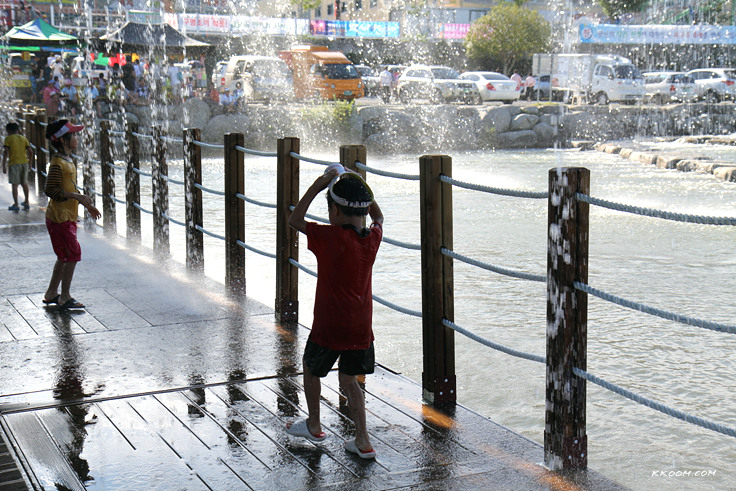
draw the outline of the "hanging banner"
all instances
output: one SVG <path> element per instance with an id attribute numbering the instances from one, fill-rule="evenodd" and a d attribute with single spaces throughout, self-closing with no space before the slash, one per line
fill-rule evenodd
<path id="1" fill-rule="evenodd" d="M 616 44 L 702 44 L 725 45 L 736 44 L 736 26 L 696 25 L 613 25 L 601 24 L 595 25 L 581 24 L 579 30 L 581 43 Z"/>

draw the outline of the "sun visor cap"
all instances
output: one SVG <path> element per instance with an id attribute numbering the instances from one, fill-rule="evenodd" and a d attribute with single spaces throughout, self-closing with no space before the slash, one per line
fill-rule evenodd
<path id="1" fill-rule="evenodd" d="M 67 120 L 58 120 L 48 126 L 46 134 L 47 138 L 53 141 L 57 141 L 66 134 L 76 133 L 82 131 L 85 127 L 82 125 L 75 125 Z"/>

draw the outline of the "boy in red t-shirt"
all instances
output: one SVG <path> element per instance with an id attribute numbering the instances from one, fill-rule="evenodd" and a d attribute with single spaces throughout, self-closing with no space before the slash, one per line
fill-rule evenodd
<path id="1" fill-rule="evenodd" d="M 321 378 L 327 375 L 339 357 L 339 384 L 347 398 L 349 411 L 356 428 L 356 438 L 345 443 L 346 450 L 364 459 L 375 458 L 376 453 L 373 449 L 367 432 L 364 396 L 356 376 L 374 372 L 374 354 L 372 324 L 372 268 L 382 237 L 383 215 L 369 187 L 357 174 L 344 170 L 340 164 L 334 164 L 323 175 L 317 178 L 294 208 L 289 220 L 290 226 L 307 235 L 309 248 L 317 257 L 318 273 L 312 330 L 306 345 L 303 359 L 305 392 L 309 415 L 307 419 L 287 424 L 287 433 L 314 441 L 323 441 L 327 436 L 322 430 L 320 420 L 320 406 Z M 329 188 L 327 195 L 330 226 L 305 221 L 307 209 L 316 196 L 325 188 Z M 363 228 L 363 219 L 368 213 L 372 220 L 371 228 Z"/>

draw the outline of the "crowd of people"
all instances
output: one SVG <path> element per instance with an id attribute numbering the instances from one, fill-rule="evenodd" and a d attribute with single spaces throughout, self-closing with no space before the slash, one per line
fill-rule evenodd
<path id="1" fill-rule="evenodd" d="M 513 73 L 509 78 L 517 83 L 517 89 L 521 90 L 521 98 L 530 101 L 534 98 L 534 88 L 536 84 L 536 79 L 531 72 L 524 80 L 516 69 Z"/>
<path id="2" fill-rule="evenodd" d="M 32 69 L 30 77 L 32 97 L 31 102 L 43 102 L 50 118 L 61 116 L 73 117 L 80 113 L 83 105 L 94 109 L 98 117 L 102 117 L 103 103 L 119 105 L 149 105 L 153 100 L 179 103 L 183 100 L 194 97 L 204 98 L 208 97 L 219 103 L 218 95 L 214 90 L 207 91 L 206 77 L 203 63 L 195 63 L 191 70 L 185 72 L 172 62 L 164 69 L 161 65 L 137 58 L 133 61 L 128 54 L 124 63 L 116 63 L 106 67 L 100 66 L 96 76 L 89 75 L 83 79 L 76 74 L 60 54 L 56 54 L 42 60 Z"/>

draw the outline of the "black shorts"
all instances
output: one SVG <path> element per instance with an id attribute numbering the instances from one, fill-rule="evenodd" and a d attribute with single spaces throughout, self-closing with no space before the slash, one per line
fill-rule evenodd
<path id="1" fill-rule="evenodd" d="M 368 348 L 363 350 L 350 350 L 336 351 L 319 345 L 309 340 L 307 340 L 303 358 L 304 365 L 309 368 L 310 372 L 317 377 L 325 377 L 333 367 L 337 359 L 339 358 L 338 368 L 340 373 L 354 376 L 374 373 L 375 359 L 373 342 Z"/>

